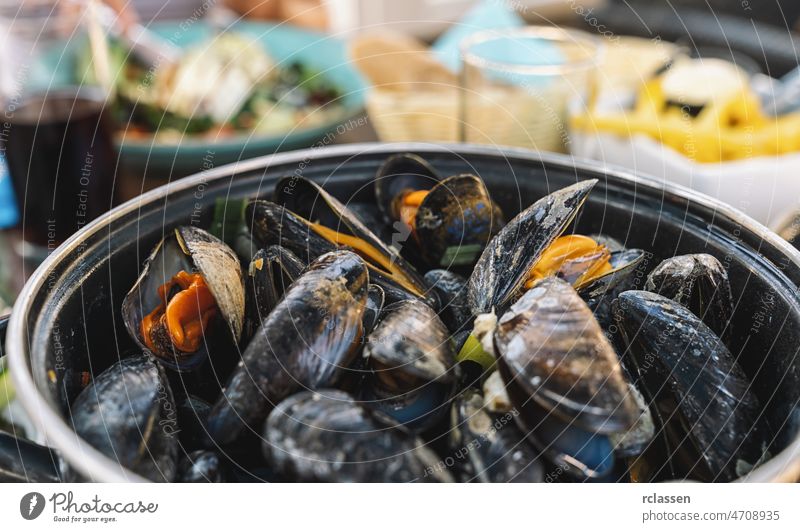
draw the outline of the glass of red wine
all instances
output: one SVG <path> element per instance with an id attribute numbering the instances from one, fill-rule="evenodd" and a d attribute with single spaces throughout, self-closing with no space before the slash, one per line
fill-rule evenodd
<path id="1" fill-rule="evenodd" d="M 0 51 L 0 105 L 3 115 L 0 125 L 0 149 L 8 167 L 19 211 L 18 236 L 14 247 L 28 266 L 37 264 L 52 250 L 94 218 L 111 208 L 114 202 L 114 180 L 117 163 L 113 140 L 114 131 L 109 114 L 109 87 L 99 82 L 96 65 L 105 57 L 96 53 L 106 46 L 104 37 L 92 20 L 91 1 L 26 1 L 19 3 L 0 3 L 0 32 L 6 47 Z"/>

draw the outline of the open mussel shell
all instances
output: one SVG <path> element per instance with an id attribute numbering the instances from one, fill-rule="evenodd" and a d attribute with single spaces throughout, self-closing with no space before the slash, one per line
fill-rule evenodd
<path id="1" fill-rule="evenodd" d="M 655 421 L 658 438 L 665 446 L 655 458 L 661 466 L 656 468 L 656 478 L 686 478 L 704 481 L 733 480 L 744 470 L 758 463 L 767 449 L 759 421 L 761 411 L 759 401 L 751 390 L 751 383 L 732 355 L 713 331 L 691 312 L 671 299 L 646 291 L 627 291 L 620 295 L 614 305 L 614 315 L 627 349 L 625 355 L 633 362 L 638 374 L 636 385 L 648 401 Z"/>
<path id="2" fill-rule="evenodd" d="M 394 155 L 388 158 L 377 171 L 375 181 L 375 190 L 376 202 L 384 217 L 386 223 L 392 225 L 400 218 L 396 208 L 395 200 L 407 191 L 429 190 L 442 180 L 441 176 L 435 170 L 426 160 L 419 156 L 409 153 Z"/>
<path id="3" fill-rule="evenodd" d="M 96 377 L 88 387 L 83 390 L 71 407 L 72 425 L 77 435 L 93 447 L 131 471 L 153 481 L 172 481 L 177 473 L 178 441 L 178 424 L 175 404 L 170 386 L 163 371 L 154 359 L 145 354 L 122 359 Z"/>
<path id="4" fill-rule="evenodd" d="M 212 439 L 220 445 L 235 441 L 249 426 L 254 432 L 275 404 L 300 389 L 318 389 L 335 385 L 352 362 L 361 339 L 362 321 L 367 298 L 368 276 L 364 262 L 351 251 L 339 250 L 320 256 L 289 288 L 280 302 L 266 318 L 243 354 L 242 360 L 234 370 L 209 416 L 208 427 Z"/>
<path id="5" fill-rule="evenodd" d="M 242 334 L 245 311 L 244 281 L 240 264 L 236 254 L 224 243 L 204 230 L 189 226 L 180 226 L 162 239 L 149 256 L 140 275 L 122 303 L 122 317 L 129 334 L 141 349 L 150 350 L 142 338 L 141 325 L 143 318 L 161 304 L 158 292 L 159 287 L 170 281 L 180 270 L 200 273 L 214 298 L 219 311 L 218 321 L 224 322 L 224 327 L 213 327 L 224 332 L 226 337 L 222 343 L 227 345 L 230 350 L 234 350 Z M 160 343 L 155 355 L 168 367 L 179 370 L 191 370 L 207 357 L 211 331 L 204 331 L 204 345 L 194 353 L 179 352 L 167 339 Z"/>
<path id="6" fill-rule="evenodd" d="M 616 298 L 615 289 L 623 283 L 636 269 L 642 262 L 647 255 L 645 251 L 640 249 L 632 248 L 612 251 L 609 260 L 611 270 L 603 274 L 593 278 L 583 286 L 577 287 L 578 291 L 584 299 L 593 300 L 604 296 L 612 299 Z"/>
<path id="7" fill-rule="evenodd" d="M 461 458 L 460 463 L 461 475 L 464 481 L 475 481 L 492 483 L 509 482 L 542 482 L 544 478 L 544 469 L 542 463 L 538 458 L 540 453 L 533 448 L 524 435 L 516 426 L 512 418 L 518 414 L 517 410 L 500 413 L 491 412 L 484 405 L 484 397 L 477 389 L 467 388 L 454 399 L 452 408 L 451 429 L 449 435 L 453 455 Z"/>
<path id="8" fill-rule="evenodd" d="M 666 259 L 653 270 L 648 276 L 645 289 L 667 297 L 686 307 L 697 316 L 725 341 L 729 332 L 728 325 L 733 313 L 733 304 L 730 284 L 726 270 L 716 258 L 707 254 L 689 254 Z"/>
<path id="9" fill-rule="evenodd" d="M 246 311 L 243 338 L 250 340 L 262 322 L 277 304 L 286 289 L 293 281 L 299 277 L 306 266 L 294 253 L 281 246 L 275 245 L 257 251 L 249 265 L 245 282 L 246 296 Z"/>
<path id="10" fill-rule="evenodd" d="M 246 207 L 246 218 L 255 241 L 262 247 L 267 247 L 271 245 L 278 245 L 293 252 L 302 262 L 308 264 L 323 254 L 337 249 L 336 245 L 322 237 L 311 229 L 309 221 L 278 204 L 264 200 L 251 200 Z"/>
<path id="11" fill-rule="evenodd" d="M 521 289 L 531 269 L 546 248 L 560 235 L 575 218 L 597 180 L 586 180 L 557 191 L 537 201 L 514 218 L 494 237 L 481 254 L 469 279 L 468 300 L 474 315 L 492 312 L 502 313 Z"/>
<path id="12" fill-rule="evenodd" d="M 591 432 L 608 434 L 629 429 L 639 416 L 639 410 L 631 397 L 616 353 L 587 305 L 569 284 L 552 276 L 537 283 L 499 319 L 494 337 L 499 369 L 514 401 L 513 389 L 525 403 L 515 402 L 515 406 L 525 414 L 526 408 L 537 406 L 566 422 Z"/>
<path id="13" fill-rule="evenodd" d="M 472 267 L 487 244 L 503 225 L 502 213 L 499 207 L 494 204 L 483 182 L 478 176 L 467 174 L 450 176 L 440 182 L 429 191 L 419 206 L 415 215 L 414 238 L 421 256 L 431 267 L 457 268 Z"/>
<path id="14" fill-rule="evenodd" d="M 352 247 L 366 262 L 370 270 L 371 282 L 382 285 L 389 300 L 394 300 L 426 296 L 426 288 L 420 274 L 394 250 L 379 238 L 355 215 L 345 206 L 314 182 L 293 175 L 279 181 L 275 190 L 275 203 L 262 200 L 255 200 L 249 203 L 246 209 L 246 215 L 254 236 L 262 245 L 279 244 L 292 251 L 305 261 L 310 262 L 323 253 L 339 248 L 338 244 L 320 235 L 314 224 L 318 224 L 332 233 L 354 238 L 369 248 L 369 252 Z"/>
<path id="15" fill-rule="evenodd" d="M 363 354 L 371 371 L 364 382 L 363 398 L 374 402 L 373 408 L 381 410 L 399 422 L 413 429 L 421 429 L 428 426 L 445 413 L 452 388 L 457 378 L 452 347 L 448 331 L 435 312 L 426 304 L 418 300 L 407 300 L 390 304 L 384 310 L 384 317 L 367 339 Z"/>
<path id="16" fill-rule="evenodd" d="M 372 413 L 348 394 L 339 390 L 327 389 L 316 392 L 302 392 L 294 395 L 279 404 L 268 417 L 263 434 L 263 452 L 270 466 L 289 479 L 297 481 L 346 482 L 434 482 L 452 480 L 448 472 L 437 467 L 438 457 L 413 435 Z"/>

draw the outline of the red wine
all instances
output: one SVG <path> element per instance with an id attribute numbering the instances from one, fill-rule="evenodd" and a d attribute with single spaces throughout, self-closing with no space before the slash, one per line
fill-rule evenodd
<path id="1" fill-rule="evenodd" d="M 52 249 L 89 222 L 112 207 L 115 169 L 117 159 L 113 143 L 113 126 L 104 106 L 104 100 L 90 89 L 56 91 L 32 95 L 15 105 L 6 107 L 4 126 L 0 142 L 4 150 L 20 213 L 20 224 L 24 239 L 29 242 Z"/>

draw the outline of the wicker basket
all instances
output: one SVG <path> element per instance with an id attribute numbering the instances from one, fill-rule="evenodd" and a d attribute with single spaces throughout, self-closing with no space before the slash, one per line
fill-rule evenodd
<path id="1" fill-rule="evenodd" d="M 425 141 L 448 142 L 456 142 L 460 140 L 460 120 L 458 92 L 457 88 L 437 90 L 402 91 L 377 88 L 373 88 L 367 96 L 366 105 L 370 119 L 381 141 L 390 142 Z"/>
<path id="2" fill-rule="evenodd" d="M 463 137 L 461 131 L 463 118 L 460 111 L 459 88 L 454 89 L 406 91 L 373 88 L 367 97 L 367 108 L 370 119 L 381 141 L 388 142 L 428 141 L 433 142 L 456 142 L 464 140 L 475 143 L 517 146 L 547 151 L 564 151 L 565 145 L 564 115 L 562 110 L 555 111 L 542 103 L 541 98 L 533 98 L 528 94 L 506 92 L 469 98 L 469 114 Z"/>

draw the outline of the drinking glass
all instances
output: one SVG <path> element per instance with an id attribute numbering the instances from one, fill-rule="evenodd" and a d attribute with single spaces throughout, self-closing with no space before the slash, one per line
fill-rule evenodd
<path id="1" fill-rule="evenodd" d="M 590 105 L 594 95 L 594 77 L 603 49 L 602 42 L 585 33 L 548 27 L 530 26 L 516 29 L 488 30 L 475 33 L 461 44 L 462 69 L 461 76 L 461 139 L 466 142 L 526 147 L 542 151 L 567 152 L 569 145 L 567 122 L 570 106 L 585 107 Z"/>
<path id="2" fill-rule="evenodd" d="M 103 71 L 97 68 L 105 50 L 105 37 L 92 17 L 94 1 L 62 0 L 58 1 L 26 0 L 19 2 L 0 1 L 0 105 L 3 115 L 0 132 L 0 149 L 5 157 L 19 209 L 19 239 L 15 244 L 16 252 L 33 266 L 73 233 L 112 206 L 117 158 L 113 143 L 113 129 L 107 110 L 109 85 L 102 83 Z"/>

